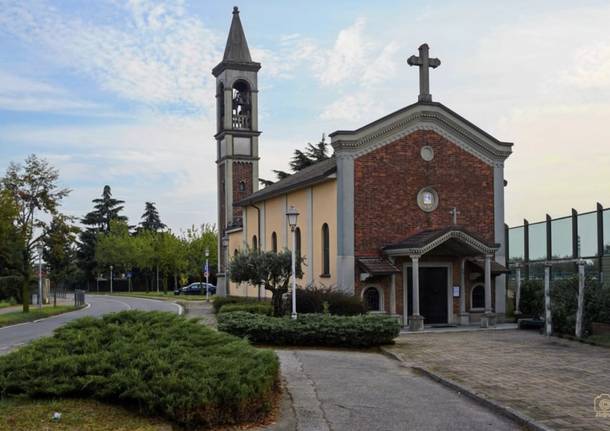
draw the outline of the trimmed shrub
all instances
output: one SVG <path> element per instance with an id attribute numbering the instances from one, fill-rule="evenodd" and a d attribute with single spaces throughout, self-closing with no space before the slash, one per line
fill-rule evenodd
<path id="1" fill-rule="evenodd" d="M 272 315 L 273 308 L 271 304 L 266 302 L 258 302 L 256 303 L 240 303 L 226 304 L 221 307 L 218 314 L 234 312 L 238 311 L 242 311 L 254 314 Z"/>
<path id="2" fill-rule="evenodd" d="M 243 340 L 215 331 L 184 317 L 162 312 L 128 311 L 105 316 L 101 319 L 85 318 L 74 321 L 57 330 L 53 336 L 36 341 L 10 354 L 0 357 L 0 397 L 85 397 L 122 405 L 148 415 L 165 417 L 183 426 L 212 427 L 262 419 L 270 410 L 278 384 L 279 370 L 278 359 L 273 351 L 256 349 Z"/>
<path id="3" fill-rule="evenodd" d="M 326 287 L 322 288 L 314 287 L 303 289 L 297 289 L 296 293 L 297 313 L 303 314 L 318 313 L 325 313 L 325 303 L 328 304 L 328 312 L 333 315 L 353 315 L 364 314 L 366 311 L 364 305 L 359 297 L 334 289 Z M 289 296 L 286 306 L 287 314 L 290 312 L 292 305 L 291 297 Z"/>
<path id="4" fill-rule="evenodd" d="M 221 307 L 227 304 L 240 304 L 261 303 L 255 298 L 244 297 L 232 296 L 215 296 L 213 299 L 213 306 L 215 313 L 218 313 Z"/>
<path id="5" fill-rule="evenodd" d="M 241 312 L 219 314 L 218 329 L 240 337 L 245 337 L 255 343 L 277 345 L 324 346 L 355 347 L 369 347 L 392 343 L 394 338 L 398 336 L 400 331 L 400 323 L 395 317 L 380 315 L 334 316 L 315 314 L 301 314 L 296 321 L 288 317 L 272 317 Z"/>
<path id="6" fill-rule="evenodd" d="M 558 333 L 573 334 L 575 330 L 575 326 L 577 309 L 578 277 L 569 278 L 551 281 L 551 306 L 553 330 Z M 610 287 L 605 287 L 596 280 L 587 278 L 585 282 L 585 291 L 583 321 L 584 335 L 591 333 L 592 322 L 610 322 Z M 522 287 L 520 307 L 524 315 L 534 317 L 544 317 L 544 282 L 540 280 L 534 280 L 523 283 Z"/>

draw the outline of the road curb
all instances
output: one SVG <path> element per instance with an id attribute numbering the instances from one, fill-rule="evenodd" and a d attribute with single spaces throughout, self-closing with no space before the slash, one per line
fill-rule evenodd
<path id="1" fill-rule="evenodd" d="M 442 376 L 424 367 L 406 363 L 397 353 L 391 351 L 384 347 L 380 347 L 381 353 L 390 358 L 400 362 L 404 366 L 408 367 L 432 380 L 445 386 L 461 394 L 466 396 L 479 404 L 509 419 L 531 431 L 553 431 L 552 429 L 517 411 L 509 407 L 502 405 L 497 402 L 490 399 L 485 396 L 474 391 L 448 378 Z"/>

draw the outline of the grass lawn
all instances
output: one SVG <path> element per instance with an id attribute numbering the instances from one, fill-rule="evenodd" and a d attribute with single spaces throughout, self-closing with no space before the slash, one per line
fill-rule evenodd
<path id="1" fill-rule="evenodd" d="M 16 305 L 16 304 L 5 301 L 0 301 L 0 309 Z"/>
<path id="2" fill-rule="evenodd" d="M 39 310 L 37 306 L 30 305 L 30 313 L 23 313 L 22 311 L 18 311 L 0 314 L 0 327 L 31 321 L 60 314 L 78 309 L 74 306 L 60 305 L 53 307 L 52 305 L 46 306 Z"/>
<path id="3" fill-rule="evenodd" d="M 585 340 L 593 342 L 599 345 L 610 348 L 610 334 L 602 334 L 600 335 L 593 335 L 590 336 Z"/>
<path id="4" fill-rule="evenodd" d="M 172 427 L 169 423 L 161 419 L 145 418 L 122 407 L 109 405 L 93 400 L 69 399 L 61 399 L 59 400 L 6 400 L 0 401 L 0 431 L 39 431 L 46 430 L 79 431 L 83 430 L 96 431 L 124 430 L 143 431 L 171 431 Z M 54 412 L 60 412 L 62 416 L 60 420 L 56 422 L 51 419 Z"/>
<path id="5" fill-rule="evenodd" d="M 171 290 L 167 294 L 154 292 L 121 292 L 113 293 L 113 295 L 122 296 L 135 297 L 139 297 L 155 299 L 176 300 L 178 299 L 184 301 L 184 300 L 191 301 L 205 301 L 205 295 L 175 295 Z M 211 301 L 214 295 L 210 295 L 210 299 Z"/>

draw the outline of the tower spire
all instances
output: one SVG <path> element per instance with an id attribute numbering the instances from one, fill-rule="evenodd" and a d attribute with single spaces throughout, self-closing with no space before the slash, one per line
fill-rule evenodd
<path id="1" fill-rule="evenodd" d="M 223 59 L 223 61 L 246 63 L 252 62 L 247 42 L 243 28 L 240 20 L 238 7 L 234 6 L 232 14 L 233 16 L 225 49 Z"/>

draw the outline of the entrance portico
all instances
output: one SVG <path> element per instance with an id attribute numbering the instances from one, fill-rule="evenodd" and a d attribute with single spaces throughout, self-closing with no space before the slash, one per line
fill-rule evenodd
<path id="1" fill-rule="evenodd" d="M 459 324 L 470 324 L 470 313 L 466 312 L 467 300 L 467 267 L 470 276 L 477 276 L 476 268 L 483 267 L 484 301 L 484 312 L 480 317 L 481 327 L 495 326 L 496 320 L 492 299 L 492 275 L 501 273 L 506 269 L 492 260 L 500 244 L 491 244 L 459 226 L 451 226 L 446 228 L 422 231 L 398 243 L 386 246 L 383 250 L 385 254 L 397 262 L 401 262 L 403 267 L 403 320 L 414 331 L 422 330 L 425 324 L 449 324 L 458 323 L 454 321 L 453 298 L 459 297 Z M 474 308 L 470 298 L 470 310 Z"/>

